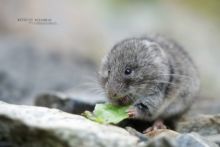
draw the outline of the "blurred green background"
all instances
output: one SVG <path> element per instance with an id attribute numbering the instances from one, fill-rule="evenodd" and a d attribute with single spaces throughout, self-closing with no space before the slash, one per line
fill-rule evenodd
<path id="1" fill-rule="evenodd" d="M 161 33 L 175 39 L 187 50 L 194 60 L 199 69 L 202 82 L 200 95 L 209 101 L 216 99 L 219 105 L 220 85 L 220 15 L 220 0 L 141 0 L 137 1 L 131 0 L 64 0 L 19 0 L 0 0 L 0 96 L 2 100 L 14 103 L 31 104 L 33 99 L 36 95 L 45 91 L 57 91 L 64 92 L 69 90 L 76 91 L 77 87 L 82 84 L 87 82 L 87 77 L 93 77 L 99 65 L 102 56 L 108 50 L 117 42 L 127 37 L 136 36 L 151 33 Z M 30 19 L 48 19 L 50 20 L 39 25 L 39 21 L 30 22 Z M 53 25 L 48 23 L 53 21 Z"/>

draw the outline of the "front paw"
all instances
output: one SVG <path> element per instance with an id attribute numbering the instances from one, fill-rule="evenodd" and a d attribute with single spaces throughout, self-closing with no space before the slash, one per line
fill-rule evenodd
<path id="1" fill-rule="evenodd" d="M 150 127 L 146 129 L 143 133 L 146 134 L 152 131 L 153 131 L 161 129 L 167 129 L 166 125 L 162 122 L 164 121 L 162 120 L 158 119 L 160 120 L 156 120 L 153 125 L 153 126 Z"/>
<path id="2" fill-rule="evenodd" d="M 131 118 L 137 118 L 138 116 L 138 110 L 134 107 L 133 106 L 129 108 L 127 112 L 127 113 L 130 119 Z"/>
<path id="3" fill-rule="evenodd" d="M 149 110 L 147 106 L 146 106 L 141 103 L 137 103 L 135 104 L 129 108 L 127 112 L 129 117 L 129 118 L 133 118 L 137 119 L 146 120 L 148 119 L 150 112 L 149 114 Z"/>

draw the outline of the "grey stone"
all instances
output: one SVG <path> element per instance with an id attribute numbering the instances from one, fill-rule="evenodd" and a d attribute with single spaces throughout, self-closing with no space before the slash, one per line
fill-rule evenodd
<path id="1" fill-rule="evenodd" d="M 138 146 L 136 147 L 143 146 L 138 143 L 138 138 L 129 134 L 126 130 L 115 126 L 106 125 L 102 125 L 91 121 L 83 117 L 78 115 L 74 115 L 63 112 L 56 109 L 50 109 L 41 107 L 29 106 L 22 106 L 7 104 L 0 101 L 0 142 L 9 145 L 17 147 L 17 146 L 22 147 L 94 147 L 131 147 Z"/>
<path id="2" fill-rule="evenodd" d="M 152 139 L 148 141 L 146 146 L 149 147 L 218 147 L 218 145 L 213 142 L 216 140 L 211 140 L 202 136 L 198 134 L 193 132 L 193 133 L 180 134 L 180 133 L 170 130 L 166 129 L 162 129 L 160 130 L 156 130 L 148 133 L 147 136 L 148 137 L 152 137 Z"/>
<path id="3" fill-rule="evenodd" d="M 149 132 L 146 134 L 144 134 L 148 137 L 154 138 L 155 137 L 161 137 L 165 136 L 171 138 L 176 138 L 181 134 L 177 132 L 172 130 L 166 129 L 157 129 L 159 130 L 154 130 L 150 132 Z"/>
<path id="4" fill-rule="evenodd" d="M 218 145 L 202 137 L 196 133 L 189 133 L 187 134 L 183 134 L 177 138 L 176 143 L 177 141 L 177 146 L 180 147 L 218 147 Z"/>
<path id="5" fill-rule="evenodd" d="M 175 142 L 176 141 L 165 136 L 161 137 L 158 137 L 149 141 L 146 146 L 147 147 L 177 147 Z"/>
<path id="6" fill-rule="evenodd" d="M 216 134 L 218 135 L 214 135 L 206 136 L 206 137 L 209 141 L 214 142 L 220 146 L 220 134 Z"/>
<path id="7" fill-rule="evenodd" d="M 206 136 L 220 134 L 220 114 L 215 114 L 217 115 L 200 115 L 200 116 L 188 119 L 187 119 L 184 121 L 178 123 L 177 127 L 177 131 L 183 133 L 196 132 L 203 136 Z"/>
<path id="8" fill-rule="evenodd" d="M 0 102 L 0 146 L 9 147 L 94 147 L 157 147 L 217 147 L 219 146 L 213 142 L 218 142 L 219 135 L 212 135 L 215 137 L 203 137 L 196 133 L 189 133 L 183 134 L 167 129 L 156 130 L 151 132 L 147 134 L 142 134 L 130 129 L 129 132 L 122 128 L 110 125 L 104 125 L 93 122 L 79 115 L 75 115 L 64 112 L 56 109 L 52 109 L 41 107 L 32 106 L 14 105 Z"/>
<path id="9" fill-rule="evenodd" d="M 146 147 L 177 147 L 176 141 L 175 141 L 176 139 L 180 134 L 177 132 L 167 129 L 161 129 L 157 130 L 154 130 L 145 134 L 148 138 L 150 138 L 152 139 L 148 141 L 146 145 Z"/>
<path id="10" fill-rule="evenodd" d="M 51 108 L 55 108 L 63 111 L 66 112 L 74 114 L 80 114 L 84 112 L 85 110 L 89 111 L 93 111 L 94 107 L 95 107 L 95 103 L 92 103 L 88 101 L 82 100 L 78 98 L 78 99 L 74 97 L 71 97 L 63 93 L 57 93 L 53 92 L 55 93 L 47 93 L 38 95 L 35 99 L 35 105 L 37 106 L 41 106 Z"/>

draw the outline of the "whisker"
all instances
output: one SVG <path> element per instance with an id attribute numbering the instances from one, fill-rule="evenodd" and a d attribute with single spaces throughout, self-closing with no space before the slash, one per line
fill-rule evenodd
<path id="1" fill-rule="evenodd" d="M 165 81 L 157 80 L 152 80 L 152 82 L 156 82 L 158 84 L 162 83 L 172 85 L 176 87 L 178 87 L 178 85 L 174 83 Z"/>
<path id="2" fill-rule="evenodd" d="M 183 78 L 187 78 L 191 80 L 193 80 L 193 78 L 191 78 L 191 77 L 186 75 L 172 74 L 161 74 L 158 76 L 173 76 Z"/>
<path id="3" fill-rule="evenodd" d="M 91 76 L 85 76 L 84 78 L 86 82 L 82 83 L 81 84 L 74 87 L 73 89 L 78 89 L 76 88 L 80 89 L 84 89 L 82 90 L 89 92 L 93 94 L 96 94 L 101 96 L 105 95 L 105 93 L 102 87 L 101 86 L 101 85 L 98 80 L 97 77 L 93 76 L 89 75 Z M 73 90 L 68 90 L 71 91 Z"/>
<path id="4" fill-rule="evenodd" d="M 178 85 L 174 83 L 166 81 L 156 80 L 149 80 L 145 81 L 145 83 L 140 85 L 141 86 L 143 85 L 146 86 L 146 84 L 158 84 L 163 83 L 171 85 L 178 87 Z M 151 88 L 150 90 L 155 90 Z M 141 88 L 142 87 L 140 87 L 140 88 Z"/>

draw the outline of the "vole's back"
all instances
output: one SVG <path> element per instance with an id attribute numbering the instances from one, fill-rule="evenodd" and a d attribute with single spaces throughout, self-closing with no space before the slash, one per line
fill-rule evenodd
<path id="1" fill-rule="evenodd" d="M 187 111 L 191 105 L 194 101 L 197 93 L 198 93 L 200 83 L 198 73 L 196 68 L 192 60 L 189 56 L 187 52 L 180 47 L 177 43 L 172 40 L 170 40 L 160 36 L 153 36 L 151 37 L 145 37 L 143 38 L 159 44 L 166 54 L 169 61 L 170 71 L 171 69 L 170 74 L 169 83 L 165 91 L 165 100 L 167 100 L 167 102 L 164 107 L 165 107 L 165 111 L 162 110 L 161 115 L 161 117 L 167 118 L 172 117 L 178 116 Z"/>

